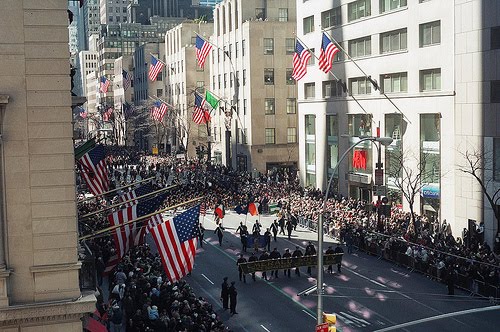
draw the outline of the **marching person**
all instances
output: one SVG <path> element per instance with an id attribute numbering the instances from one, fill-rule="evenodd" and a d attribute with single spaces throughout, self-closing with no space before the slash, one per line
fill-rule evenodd
<path id="1" fill-rule="evenodd" d="M 256 237 L 260 236 L 260 234 L 262 226 L 257 219 L 255 223 L 253 226 L 252 230 L 252 234 Z"/>
<path id="2" fill-rule="evenodd" d="M 223 224 L 219 224 L 215 230 L 214 231 L 214 232 L 217 236 L 218 237 L 219 245 L 222 246 L 223 234 L 224 229 L 222 225 Z"/>
<path id="3" fill-rule="evenodd" d="M 221 286 L 221 295 L 220 295 L 224 310 L 229 309 L 228 303 L 229 301 L 229 286 L 227 282 L 228 277 L 224 277 L 223 280 L 223 282 Z"/>
<path id="4" fill-rule="evenodd" d="M 285 235 L 285 219 L 283 215 L 281 215 L 280 220 L 279 218 L 278 224 L 280 228 L 280 232 L 278 233 Z"/>
<path id="5" fill-rule="evenodd" d="M 240 235 L 240 240 L 242 244 L 242 251 L 245 252 L 247 251 L 248 237 L 248 232 L 247 227 L 242 223 L 244 222 L 240 222 L 240 224 L 236 231 L 236 233 L 239 233 Z"/>
<path id="6" fill-rule="evenodd" d="M 309 243 L 306 248 L 306 251 L 305 256 L 312 256 L 316 255 L 316 248 L 314 248 L 314 246 L 310 240 Z M 308 266 L 307 269 L 307 274 L 311 275 L 311 270 L 312 266 Z"/>
<path id="7" fill-rule="evenodd" d="M 289 218 L 286 222 L 286 227 L 289 241 L 291 239 L 291 235 L 294 228 L 292 221 Z"/>
<path id="8" fill-rule="evenodd" d="M 267 246 L 267 251 L 270 251 L 271 237 L 271 231 L 270 233 L 269 228 L 267 228 L 265 234 L 264 232 L 264 237 L 266 248 Z"/>
<path id="9" fill-rule="evenodd" d="M 239 278 L 240 282 L 241 282 L 243 278 L 244 283 L 246 283 L 246 275 L 243 271 L 242 267 L 240 265 L 241 263 L 245 263 L 248 261 L 244 258 L 243 254 L 240 254 L 240 256 L 237 261 L 237 263 L 239 274 Z"/>
<path id="10" fill-rule="evenodd" d="M 282 258 L 290 258 L 292 257 L 291 252 L 290 254 L 288 247 L 287 249 L 286 247 L 285 252 L 282 256 Z M 285 277 L 287 274 L 288 278 L 290 278 L 290 273 L 291 269 L 290 268 L 283 270 Z"/>
<path id="11" fill-rule="evenodd" d="M 230 304 L 230 311 L 231 315 L 238 314 L 236 311 L 237 297 L 237 292 L 234 280 L 233 282 L 232 280 L 231 285 L 228 290 L 229 294 Z"/>
<path id="12" fill-rule="evenodd" d="M 303 255 L 302 251 L 300 250 L 299 246 L 296 246 L 296 250 L 293 252 L 292 256 L 293 258 L 298 257 L 302 257 Z M 295 274 L 299 276 L 300 278 L 300 271 L 299 267 L 296 267 L 295 270 Z"/>
<path id="13" fill-rule="evenodd" d="M 273 223 L 272 223 L 270 227 L 273 234 L 274 240 L 276 243 L 277 241 L 277 236 L 279 229 L 279 225 L 276 219 L 275 219 Z"/>
<path id="14" fill-rule="evenodd" d="M 203 247 L 203 242 L 205 229 L 202 224 L 201 222 L 199 225 L 199 241 L 200 247 Z"/>
<path id="15" fill-rule="evenodd" d="M 341 247 L 339 243 L 338 242 L 336 249 L 335 247 L 334 253 L 340 253 L 338 254 L 344 253 L 344 251 L 342 247 Z M 340 259 L 338 264 L 337 262 L 337 268 L 339 275 L 341 272 L 341 261 Z"/>
<path id="16" fill-rule="evenodd" d="M 259 261 L 269 260 L 267 259 L 269 259 L 269 255 L 264 249 L 264 251 L 260 257 L 259 256 Z M 262 270 L 262 276 L 267 282 L 267 273 L 265 269 L 263 272 Z"/>
<path id="17" fill-rule="evenodd" d="M 328 246 L 328 248 L 325 253 L 325 254 L 329 255 L 330 254 L 334 254 L 335 252 L 333 248 L 331 247 L 333 246 Z M 329 273 L 333 273 L 333 270 L 332 265 L 328 265 L 327 272 Z M 340 271 L 339 272 L 340 274 Z"/>
<path id="18" fill-rule="evenodd" d="M 274 248 L 272 252 L 270 253 L 269 258 L 272 259 L 279 259 L 281 258 L 281 254 L 278 252 L 277 248 Z M 278 270 L 272 270 L 271 273 L 271 277 L 279 278 L 278 277 Z"/>
<path id="19" fill-rule="evenodd" d="M 248 262 L 253 262 L 258 261 L 258 257 L 257 257 L 255 252 L 252 252 L 251 256 L 249 257 Z M 255 272 L 252 272 L 252 277 L 253 281 L 256 281 Z"/>

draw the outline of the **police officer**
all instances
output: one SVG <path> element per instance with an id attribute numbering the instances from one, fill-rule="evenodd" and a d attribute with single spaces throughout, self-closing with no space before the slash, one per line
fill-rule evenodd
<path id="1" fill-rule="evenodd" d="M 222 225 L 223 224 L 219 224 L 215 230 L 214 231 L 214 232 L 217 236 L 218 237 L 219 245 L 222 246 L 223 234 L 224 229 Z"/>
<path id="2" fill-rule="evenodd" d="M 316 254 L 316 250 L 314 246 L 310 240 L 309 243 L 306 247 L 305 252 L 305 256 L 312 256 Z M 312 266 L 308 266 L 307 272 L 310 276 L 311 274 L 311 272 Z"/>
<path id="3" fill-rule="evenodd" d="M 205 229 L 202 224 L 201 222 L 199 225 L 199 233 L 198 238 L 199 236 L 199 241 L 200 247 L 203 247 L 203 242 Z"/>
<path id="4" fill-rule="evenodd" d="M 236 311 L 237 297 L 237 291 L 235 287 L 235 282 L 233 281 L 232 280 L 231 285 L 228 289 L 229 296 L 230 300 L 230 311 L 231 315 L 238 314 Z"/>
<path id="5" fill-rule="evenodd" d="M 282 258 L 290 258 L 292 257 L 291 252 L 290 254 L 288 247 L 287 249 L 286 247 L 285 252 L 282 256 Z M 285 276 L 288 275 L 288 278 L 290 278 L 290 273 L 291 269 L 289 268 L 283 271 Z"/>
<path id="6" fill-rule="evenodd" d="M 242 245 L 242 251 L 245 252 L 247 251 L 248 237 L 248 231 L 246 226 L 241 222 L 240 221 L 240 225 L 236 231 L 237 233 L 239 232 Z"/>
<path id="7" fill-rule="evenodd" d="M 277 235 L 279 230 L 279 226 L 277 220 L 273 220 L 275 221 L 271 224 L 270 228 L 273 234 L 274 240 L 276 243 L 277 241 Z"/>
<path id="8" fill-rule="evenodd" d="M 344 251 L 340 245 L 341 244 L 337 244 L 337 246 L 334 251 L 334 253 L 344 253 Z M 337 264 L 337 268 L 339 275 L 341 272 L 341 260 L 339 260 L 339 263 Z"/>
<path id="9" fill-rule="evenodd" d="M 252 230 L 252 234 L 256 237 L 260 236 L 261 228 L 262 227 L 258 220 L 256 220 L 255 224 L 253 226 Z"/>
<path id="10" fill-rule="evenodd" d="M 269 258 L 274 259 L 279 259 L 281 258 L 281 254 L 278 252 L 277 248 L 274 248 L 272 252 L 270 253 Z M 271 272 L 271 276 L 275 276 L 275 278 L 278 278 L 278 270 L 272 270 Z"/>
<path id="11" fill-rule="evenodd" d="M 300 250 L 299 246 L 296 246 L 296 250 L 292 253 L 292 257 L 302 257 L 303 255 L 302 251 Z M 295 270 L 295 274 L 299 276 L 300 278 L 300 272 L 299 267 L 296 267 Z"/>
<path id="12" fill-rule="evenodd" d="M 240 265 L 241 263 L 245 263 L 248 261 L 244 258 L 243 254 L 240 254 L 240 256 L 237 261 L 237 263 L 239 274 L 239 278 L 240 282 L 241 282 L 243 278 L 243 282 L 246 283 L 246 276 L 242 269 Z"/>
<path id="13" fill-rule="evenodd" d="M 270 251 L 271 237 L 271 231 L 270 233 L 269 228 L 267 228 L 265 233 L 264 234 L 264 238 L 267 249 L 267 251 Z"/>
<path id="14" fill-rule="evenodd" d="M 252 252 L 251 256 L 249 257 L 248 262 L 253 262 L 258 261 L 258 258 L 255 252 Z M 252 272 L 252 277 L 253 281 L 256 281 L 255 274 L 255 272 Z"/>
<path id="15" fill-rule="evenodd" d="M 264 252 L 260 255 L 259 260 L 260 261 L 264 261 L 269 259 L 269 254 L 264 249 Z M 266 281 L 267 279 L 267 274 L 265 269 L 263 272 L 262 270 L 262 276 Z"/>
<path id="16" fill-rule="evenodd" d="M 229 286 L 227 282 L 228 277 L 224 277 L 223 280 L 223 282 L 221 286 L 221 300 L 223 304 L 223 309 L 225 310 L 229 308 L 228 304 L 229 300 Z"/>
<path id="17" fill-rule="evenodd" d="M 333 248 L 331 247 L 333 246 L 328 246 L 328 248 L 325 253 L 325 254 L 329 255 L 330 254 L 334 254 L 335 252 Z M 333 270 L 332 265 L 329 265 L 327 269 L 328 274 L 329 273 L 333 273 Z"/>
<path id="18" fill-rule="evenodd" d="M 291 235 L 294 228 L 292 221 L 289 218 L 286 222 L 286 230 L 287 228 L 288 239 L 291 239 Z"/>

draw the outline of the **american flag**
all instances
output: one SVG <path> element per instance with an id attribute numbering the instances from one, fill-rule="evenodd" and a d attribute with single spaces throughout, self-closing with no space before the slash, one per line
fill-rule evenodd
<path id="1" fill-rule="evenodd" d="M 198 35 L 197 34 L 196 41 L 196 54 L 198 62 L 199 67 L 203 69 L 206 58 L 210 52 L 212 48 L 212 47 L 209 42 L 208 42 L 202 38 Z"/>
<path id="2" fill-rule="evenodd" d="M 340 51 L 337 46 L 333 43 L 327 35 L 323 31 L 322 38 L 322 43 L 320 51 L 319 62 L 319 69 L 326 73 L 328 73 L 331 69 L 333 64 L 333 60 L 336 53 Z"/>
<path id="3" fill-rule="evenodd" d="M 110 85 L 110 80 L 109 80 L 104 76 L 102 76 L 100 80 L 100 86 L 99 91 L 102 93 L 107 93 L 108 89 Z"/>
<path id="4" fill-rule="evenodd" d="M 102 117 L 103 121 L 107 122 L 110 121 L 111 117 L 113 113 L 113 107 L 109 106 L 111 107 L 108 107 L 106 111 L 103 112 Z"/>
<path id="5" fill-rule="evenodd" d="M 155 101 L 151 110 L 151 117 L 155 120 L 159 122 L 161 122 L 166 113 L 168 109 L 166 104 L 160 101 Z"/>
<path id="6" fill-rule="evenodd" d="M 195 94 L 195 103 L 193 117 L 193 122 L 197 124 L 203 124 L 210 120 L 210 115 L 208 111 L 206 111 L 205 106 L 205 101 L 202 96 L 196 93 Z"/>
<path id="7" fill-rule="evenodd" d="M 203 216 L 207 215 L 206 214 L 206 203 L 201 203 L 200 208 L 200 214 Z"/>
<path id="8" fill-rule="evenodd" d="M 160 212 L 159 214 L 157 214 L 148 219 L 147 223 L 146 232 L 147 233 L 149 233 L 151 229 L 164 222 L 161 214 Z"/>
<path id="9" fill-rule="evenodd" d="M 80 107 L 80 111 L 79 113 L 80 117 L 84 119 L 86 118 L 88 114 L 86 110 Z"/>
<path id="10" fill-rule="evenodd" d="M 127 224 L 126 223 L 151 213 L 159 209 L 164 200 L 165 195 L 160 195 L 149 199 L 142 201 L 137 204 L 118 211 L 116 211 L 108 215 L 108 220 L 111 226 L 121 226 L 114 231 L 113 234 L 118 256 L 121 259 L 133 245 L 138 245 L 142 243 L 145 233 L 145 223 L 143 220 Z"/>
<path id="11" fill-rule="evenodd" d="M 123 82 L 123 87 L 125 91 L 131 86 L 131 77 L 130 73 L 125 70 L 122 70 Z"/>
<path id="12" fill-rule="evenodd" d="M 118 197 L 120 202 L 123 202 L 130 201 L 124 204 L 126 205 L 124 206 L 129 207 L 138 203 L 137 198 L 148 194 L 152 192 L 153 192 L 153 188 L 151 184 L 145 184 L 143 185 L 138 187 Z"/>
<path id="13" fill-rule="evenodd" d="M 199 233 L 199 227 L 198 227 L 200 211 L 200 206 L 198 205 L 189 209 L 170 220 L 168 220 L 151 229 L 151 233 L 155 242 L 163 264 L 164 269 L 170 282 L 176 282 L 189 273 L 193 268 Z"/>
<path id="14" fill-rule="evenodd" d="M 158 75 L 162 70 L 164 66 L 164 63 L 157 59 L 155 56 L 151 55 L 151 62 L 149 70 L 149 79 L 152 81 L 156 81 Z"/>
<path id="15" fill-rule="evenodd" d="M 106 155 L 106 151 L 102 145 L 98 145 L 92 149 L 82 156 L 79 160 L 81 167 L 83 177 L 88 186 L 90 191 L 95 195 L 101 195 L 109 189 L 109 183 L 105 159 Z"/>
<path id="16" fill-rule="evenodd" d="M 293 58 L 293 67 L 292 78 L 297 81 L 306 75 L 307 71 L 307 63 L 311 57 L 311 52 L 307 49 L 296 39 L 296 43 L 295 52 Z"/>

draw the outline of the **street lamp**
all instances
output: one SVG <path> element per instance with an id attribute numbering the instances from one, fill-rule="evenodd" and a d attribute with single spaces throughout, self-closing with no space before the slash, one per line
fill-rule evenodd
<path id="1" fill-rule="evenodd" d="M 318 325 L 322 323 L 323 313 L 323 242 L 323 226 L 324 216 L 323 214 L 326 208 L 326 204 L 329 194 L 330 187 L 336 172 L 342 162 L 348 154 L 351 151 L 359 144 L 365 141 L 377 142 L 382 145 L 387 146 L 392 143 L 393 139 L 389 137 L 375 137 L 371 136 L 367 137 L 361 136 L 360 140 L 350 146 L 342 155 L 335 166 L 328 182 L 325 195 L 319 217 L 318 224 L 318 265 L 317 290 L 318 294 L 317 309 L 317 323 Z M 378 153 L 378 157 L 379 165 L 381 157 L 379 148 Z"/>

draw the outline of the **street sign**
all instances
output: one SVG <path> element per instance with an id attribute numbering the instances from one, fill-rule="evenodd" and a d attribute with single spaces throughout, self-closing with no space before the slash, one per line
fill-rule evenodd
<path id="1" fill-rule="evenodd" d="M 375 169 L 375 185 L 378 186 L 382 186 L 384 182 L 383 180 L 384 174 L 383 169 Z"/>
<path id="2" fill-rule="evenodd" d="M 329 324 L 327 323 L 321 323 L 323 324 L 316 325 L 316 332 L 328 332 L 328 330 Z"/>

